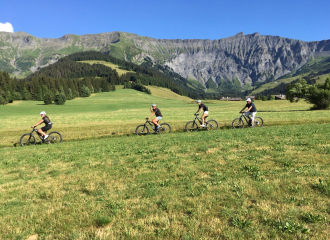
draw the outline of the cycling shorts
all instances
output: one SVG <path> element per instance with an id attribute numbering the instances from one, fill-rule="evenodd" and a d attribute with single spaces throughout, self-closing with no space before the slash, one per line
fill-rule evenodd
<path id="1" fill-rule="evenodd" d="M 46 131 L 50 130 L 52 128 L 52 124 L 49 124 L 45 125 L 45 126 L 40 129 L 45 132 Z"/>

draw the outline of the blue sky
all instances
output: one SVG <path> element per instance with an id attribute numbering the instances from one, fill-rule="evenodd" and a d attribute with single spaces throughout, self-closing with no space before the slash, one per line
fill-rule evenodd
<path id="1" fill-rule="evenodd" d="M 176 0 L 159 1 L 155 0 L 139 1 L 125 0 L 127 1 L 99 0 L 88 1 L 84 0 L 58 0 L 54 1 L 36 0 L 29 1 L 17 0 L 2 0 L 0 4 L 0 23 L 10 23 L 13 27 L 15 32 L 23 31 L 38 37 L 58 38 L 66 34 L 92 34 L 115 31 L 121 31 L 135 33 L 139 35 L 165 39 L 218 39 L 228 37 L 241 32 L 248 34 L 256 32 L 265 35 L 273 35 L 310 41 L 330 39 L 330 0 L 285 0 L 272 1 L 268 0 L 230 0 L 225 1 L 219 0 L 206 0 L 202 1 L 190 0 Z"/>

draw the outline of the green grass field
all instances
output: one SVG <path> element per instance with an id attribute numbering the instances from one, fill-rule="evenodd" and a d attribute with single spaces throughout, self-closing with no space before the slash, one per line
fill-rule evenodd
<path id="1" fill-rule="evenodd" d="M 329 163 L 330 146 L 328 138 L 330 131 L 330 124 L 314 125 L 269 127 L 257 129 L 226 130 L 211 132 L 181 133 L 160 136 L 109 138 L 21 148 L 1 149 L 0 201 L 1 205 L 0 232 L 1 239 L 25 239 L 29 236 L 39 235 L 41 239 L 158 239 L 329 239 L 330 194 Z"/>
<path id="2" fill-rule="evenodd" d="M 198 109 L 195 101 L 155 87 L 150 87 L 152 95 L 118 87 L 116 92 L 94 94 L 88 98 L 79 98 L 68 102 L 63 106 L 46 106 L 34 101 L 21 101 L 0 107 L 0 204 L 0 239 L 100 239 L 316 239 L 329 239 L 330 189 L 330 140 L 329 111 L 309 111 L 310 105 L 302 101 L 292 104 L 287 101 L 255 101 L 259 116 L 264 117 L 265 127 L 254 129 L 231 129 L 231 123 L 243 106 L 245 102 L 204 101 L 210 108 L 210 117 L 219 121 L 220 129 L 212 132 L 203 131 L 187 133 L 183 131 L 185 123 L 193 118 L 193 113 Z M 53 129 L 63 133 L 64 143 L 56 145 L 39 145 L 28 147 L 12 147 L 23 133 L 30 131 L 30 126 L 39 120 L 39 113 L 42 109 L 46 111 L 54 123 Z M 149 108 L 152 103 L 156 103 L 164 115 L 164 122 L 171 124 L 174 133 L 167 135 L 154 135 L 139 137 L 132 134 L 136 126 L 144 122 L 144 118 L 150 115 Z"/>
<path id="3" fill-rule="evenodd" d="M 128 72 L 135 73 L 134 71 L 129 71 L 119 68 L 119 66 L 115 64 L 109 62 L 98 60 L 88 60 L 84 61 L 77 61 L 80 62 L 87 63 L 91 65 L 96 64 L 102 64 L 106 66 L 110 67 L 115 70 L 116 70 L 119 76 L 120 76 Z"/>
<path id="4" fill-rule="evenodd" d="M 174 132 L 179 132 L 184 130 L 185 123 L 194 118 L 193 113 L 197 111 L 197 105 L 194 100 L 177 95 L 167 90 L 161 91 L 161 88 L 154 87 L 150 87 L 151 91 L 155 95 L 149 95 L 130 89 L 119 89 L 114 92 L 93 94 L 90 98 L 79 98 L 66 102 L 64 106 L 52 105 L 43 105 L 43 102 L 31 101 L 16 101 L 12 104 L 4 105 L 0 105 L 0 147 L 6 147 L 11 146 L 18 142 L 21 135 L 31 130 L 30 126 L 38 122 L 40 117 L 39 112 L 46 111 L 53 123 L 54 121 L 53 129 L 59 131 L 63 134 L 65 141 L 69 141 L 107 137 L 125 136 L 133 133 L 137 125 L 144 123 L 144 119 L 150 115 L 149 107 L 152 103 L 156 103 L 161 110 L 164 117 L 162 121 L 170 124 Z M 302 101 L 298 103 L 291 103 L 288 101 L 256 101 L 255 103 L 259 113 L 257 114 L 265 120 L 265 127 L 270 126 L 293 124 L 320 123 L 329 123 L 330 111 L 307 111 L 312 106 Z M 209 118 L 217 120 L 221 129 L 230 128 L 233 119 L 239 116 L 238 113 L 245 104 L 245 102 L 209 101 L 204 102 L 210 107 L 210 114 Z"/>

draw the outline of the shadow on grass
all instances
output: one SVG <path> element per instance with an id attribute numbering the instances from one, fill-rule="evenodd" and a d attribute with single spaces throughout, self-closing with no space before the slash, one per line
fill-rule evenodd
<path id="1" fill-rule="evenodd" d="M 310 111 L 314 111 L 310 109 L 306 110 L 282 110 L 276 111 L 278 110 L 270 111 L 272 110 L 269 111 L 265 110 L 267 111 L 263 110 L 259 110 L 258 113 L 263 112 L 297 112 L 302 111 L 303 112 Z"/>

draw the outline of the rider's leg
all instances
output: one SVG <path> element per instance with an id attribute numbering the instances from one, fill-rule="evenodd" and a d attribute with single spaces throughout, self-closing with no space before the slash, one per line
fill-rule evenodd
<path id="1" fill-rule="evenodd" d="M 250 114 L 252 116 L 252 112 L 250 112 L 248 111 L 248 112 L 245 112 L 245 115 L 249 119 L 249 122 L 251 121 L 251 126 L 252 126 L 252 118 L 250 117 Z M 250 123 L 249 123 L 250 124 Z"/>
<path id="2" fill-rule="evenodd" d="M 157 117 L 153 119 L 152 122 L 155 126 L 155 127 L 157 130 L 159 126 L 158 121 L 159 121 Z"/>
<path id="3" fill-rule="evenodd" d="M 51 128 L 49 128 L 45 126 L 39 129 L 38 128 L 38 132 L 42 135 L 40 136 L 43 136 L 45 140 L 48 136 L 47 133 L 47 131 Z"/>
<path id="4" fill-rule="evenodd" d="M 251 126 L 254 127 L 254 118 L 256 114 L 256 112 L 252 112 L 251 115 Z"/>
<path id="5" fill-rule="evenodd" d="M 208 114 L 209 113 L 205 111 L 202 116 L 202 126 L 205 126 L 205 119 Z"/>
<path id="6" fill-rule="evenodd" d="M 41 136 L 45 136 L 46 135 L 42 130 L 41 128 L 37 130 L 38 132 Z"/>
<path id="7" fill-rule="evenodd" d="M 205 122 L 205 116 L 207 115 L 203 114 L 202 117 L 202 126 L 206 125 L 204 124 Z"/>

